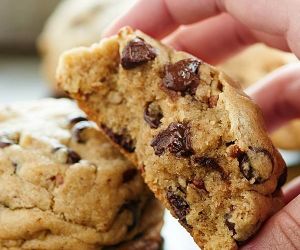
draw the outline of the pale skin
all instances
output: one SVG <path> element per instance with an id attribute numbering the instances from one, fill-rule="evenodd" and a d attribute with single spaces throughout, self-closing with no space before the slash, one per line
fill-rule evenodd
<path id="1" fill-rule="evenodd" d="M 114 34 L 123 26 L 128 25 L 141 30 L 150 35 L 164 41 L 177 49 L 186 51 L 212 64 L 219 63 L 250 45 L 257 42 L 263 42 L 272 47 L 291 52 L 300 58 L 300 0 L 139 0 L 135 6 L 106 30 L 105 36 Z M 284 67 L 271 74 L 246 91 L 262 109 L 265 119 L 267 130 L 272 131 L 291 119 L 300 117 L 300 63 Z M 287 250 L 300 248 L 300 176 L 283 188 L 284 197 L 286 204 L 284 208 L 268 220 L 256 236 L 246 245 L 240 249 L 283 249 Z"/>

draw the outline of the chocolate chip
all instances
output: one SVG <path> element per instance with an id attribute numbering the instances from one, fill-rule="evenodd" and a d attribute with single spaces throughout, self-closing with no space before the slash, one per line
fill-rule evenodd
<path id="1" fill-rule="evenodd" d="M 201 156 L 203 157 L 194 156 L 196 157 L 192 157 L 192 164 L 196 165 L 197 166 L 201 166 L 208 169 L 214 170 L 220 173 L 223 180 L 227 178 L 226 172 L 225 174 L 224 170 L 219 164 L 216 159 L 215 159 L 211 157 Z"/>
<path id="2" fill-rule="evenodd" d="M 123 183 L 125 183 L 129 182 L 134 179 L 134 178 L 137 174 L 138 173 L 137 169 L 133 168 L 131 169 L 127 169 L 123 174 Z"/>
<path id="3" fill-rule="evenodd" d="M 149 127 L 154 129 L 158 128 L 161 123 L 161 120 L 163 117 L 162 111 L 159 105 L 154 102 L 149 102 L 148 104 L 147 102 L 144 112 L 144 120 L 151 126 Z"/>
<path id="4" fill-rule="evenodd" d="M 276 189 L 275 189 L 276 191 L 280 189 L 286 182 L 287 178 L 287 167 L 285 167 L 284 170 L 280 176 L 279 176 Z"/>
<path id="5" fill-rule="evenodd" d="M 230 141 L 225 143 L 226 147 L 228 147 L 235 144 L 235 141 Z"/>
<path id="6" fill-rule="evenodd" d="M 81 158 L 78 153 L 77 153 L 71 149 L 68 149 L 67 152 L 67 164 L 73 164 L 78 163 L 81 159 Z"/>
<path id="7" fill-rule="evenodd" d="M 165 66 L 163 80 L 163 86 L 170 90 L 177 91 L 175 92 L 180 92 L 182 96 L 185 96 L 186 94 L 195 95 L 198 86 L 200 81 L 198 74 L 198 69 L 200 65 L 201 61 L 194 59 L 184 59 L 179 61 L 174 64 L 170 64 Z"/>
<path id="8" fill-rule="evenodd" d="M 125 150 L 130 153 L 134 152 L 135 150 L 134 142 L 133 141 L 130 137 L 129 135 L 126 135 L 126 131 L 124 129 L 124 134 L 121 134 L 115 133 L 109 128 L 106 125 L 102 124 L 101 127 L 102 129 L 109 138 L 114 142 L 119 145 Z"/>
<path id="9" fill-rule="evenodd" d="M 203 190 L 207 192 L 204 181 L 200 179 L 194 179 L 190 181 L 187 183 L 193 185 L 196 189 Z"/>
<path id="10" fill-rule="evenodd" d="M 235 223 L 229 221 L 230 218 L 231 220 L 231 215 L 229 214 L 225 214 L 224 216 L 225 224 L 228 228 L 231 233 L 232 231 L 232 236 L 236 235 L 235 224 Z"/>
<path id="11" fill-rule="evenodd" d="M 13 142 L 13 141 L 5 137 L 0 137 L 0 148 L 5 148 L 10 146 L 16 143 Z"/>
<path id="12" fill-rule="evenodd" d="M 56 175 L 51 177 L 50 176 L 50 180 L 56 183 L 54 184 L 57 186 L 63 185 L 62 184 L 64 183 L 64 179 L 63 175 L 59 174 Z"/>
<path id="13" fill-rule="evenodd" d="M 63 150 L 63 151 L 66 155 L 66 163 L 69 164 L 73 164 L 78 163 L 81 159 L 81 158 L 78 153 L 77 153 L 73 150 L 64 146 L 65 145 L 61 145 L 56 147 L 53 149 L 53 152 L 57 152 L 58 151 Z"/>
<path id="14" fill-rule="evenodd" d="M 272 163 L 273 166 L 274 164 L 274 159 L 270 152 L 264 148 L 258 147 L 254 147 L 250 146 L 249 149 L 254 152 L 257 153 L 261 153 L 268 157 Z"/>
<path id="15" fill-rule="evenodd" d="M 162 131 L 152 140 L 151 145 L 154 149 L 156 155 L 161 156 L 167 149 L 171 153 L 179 157 L 187 157 L 191 156 L 194 152 L 191 146 L 190 131 L 190 130 L 187 124 L 181 123 L 171 123 L 168 127 L 168 128 Z"/>
<path id="16" fill-rule="evenodd" d="M 88 121 L 86 117 L 81 115 L 73 115 L 69 116 L 69 120 L 68 118 L 70 124 L 73 126 L 74 125 L 77 123 L 81 122 L 82 121 Z"/>
<path id="17" fill-rule="evenodd" d="M 156 52 L 155 48 L 154 48 L 149 44 L 144 41 L 145 40 L 139 37 L 135 37 L 137 38 L 132 39 L 125 47 L 122 52 L 121 59 L 121 65 L 122 65 L 124 69 L 131 69 L 141 65 L 149 61 L 154 60 L 157 55 Z"/>
<path id="18" fill-rule="evenodd" d="M 18 164 L 19 163 L 13 162 L 12 161 L 12 165 L 14 169 L 14 174 L 16 174 L 18 169 L 19 169 Z"/>
<path id="19" fill-rule="evenodd" d="M 186 224 L 186 217 L 187 215 L 190 211 L 190 207 L 186 200 L 182 197 L 169 189 L 166 194 L 167 199 L 169 202 L 175 214 L 179 220 L 180 221 Z"/>
<path id="20" fill-rule="evenodd" d="M 138 224 L 140 216 L 140 211 L 139 207 L 140 202 L 135 200 L 125 203 L 122 207 L 121 206 L 119 213 L 123 212 L 125 210 L 129 210 L 131 212 L 132 216 L 132 222 L 127 228 L 128 232 L 132 231 Z"/>
<path id="21" fill-rule="evenodd" d="M 249 181 L 253 182 L 253 184 L 261 184 L 265 182 L 269 177 L 265 178 L 261 177 L 258 172 L 254 169 L 253 164 L 258 158 L 258 154 L 261 154 L 269 159 L 272 165 L 272 169 L 271 173 L 273 170 L 274 160 L 270 152 L 265 149 L 257 147 L 249 147 L 249 151 L 247 153 L 243 151 L 239 150 L 241 149 L 236 150 L 236 156 L 239 163 L 239 168 L 244 177 Z M 249 156 L 250 154 L 251 158 Z"/>
<path id="22" fill-rule="evenodd" d="M 194 164 L 199 165 L 204 167 L 213 169 L 219 171 L 223 171 L 223 170 L 214 158 L 208 157 L 202 156 L 204 157 L 193 157 L 193 162 Z"/>
<path id="23" fill-rule="evenodd" d="M 75 139 L 77 143 L 84 143 L 86 142 L 86 138 L 84 138 L 83 133 L 86 129 L 93 127 L 91 122 L 87 121 L 81 121 L 77 123 L 76 123 L 72 129 L 72 135 Z"/>

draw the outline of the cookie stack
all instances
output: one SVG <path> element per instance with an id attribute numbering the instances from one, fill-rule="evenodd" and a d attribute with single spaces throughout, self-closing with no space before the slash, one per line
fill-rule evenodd
<path id="1" fill-rule="evenodd" d="M 87 120 L 86 116 L 72 101 L 65 99 L 47 99 L 38 101 L 0 106 L 0 250 L 44 250 L 48 249 L 87 250 L 113 249 L 117 250 L 159 250 L 161 243 L 160 231 L 162 224 L 163 209 L 145 184 L 137 168 L 120 154 L 102 134 L 93 122 Z"/>
<path id="2" fill-rule="evenodd" d="M 234 249 L 243 244 L 254 235 L 266 219 L 283 206 L 280 189 L 286 179 L 286 165 L 266 134 L 260 110 L 241 89 L 238 85 L 226 75 L 215 68 L 186 53 L 176 51 L 138 31 L 134 31 L 130 28 L 124 28 L 116 35 L 88 48 L 78 48 L 65 53 L 60 60 L 57 73 L 58 86 L 78 102 L 80 106 L 116 146 L 139 170 L 152 192 L 193 237 L 197 244 L 204 249 Z"/>

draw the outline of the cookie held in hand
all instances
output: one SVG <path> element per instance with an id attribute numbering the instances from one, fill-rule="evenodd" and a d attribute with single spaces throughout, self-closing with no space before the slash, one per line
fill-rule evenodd
<path id="1" fill-rule="evenodd" d="M 193 237 L 197 244 L 205 249 L 234 249 L 252 236 L 267 218 L 283 205 L 279 191 L 287 171 L 284 161 L 267 136 L 259 109 L 228 76 L 213 67 L 190 55 L 167 47 L 139 31 L 134 31 L 130 28 L 124 28 L 116 35 L 90 47 L 71 50 L 63 55 L 60 60 L 57 78 L 59 86 L 75 99 L 91 119 L 95 121 L 128 158 L 139 166 L 146 182 L 159 200 L 165 205 Z"/>

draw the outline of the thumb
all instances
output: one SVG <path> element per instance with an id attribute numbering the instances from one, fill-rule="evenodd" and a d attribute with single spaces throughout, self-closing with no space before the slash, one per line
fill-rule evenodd
<path id="1" fill-rule="evenodd" d="M 246 91 L 252 98 L 261 108 L 263 112 L 264 117 L 267 128 L 270 132 L 275 129 L 279 127 L 288 121 L 295 118 L 300 117 L 300 63 L 295 63 L 281 68 L 258 82 L 254 85 L 247 89 Z"/>
<path id="2" fill-rule="evenodd" d="M 275 215 L 268 220 L 257 236 L 246 245 L 240 249 L 244 250 L 257 250 L 262 249 L 267 250 L 286 249 L 284 250 L 300 249 L 300 195 L 299 195 L 287 205 Z"/>

